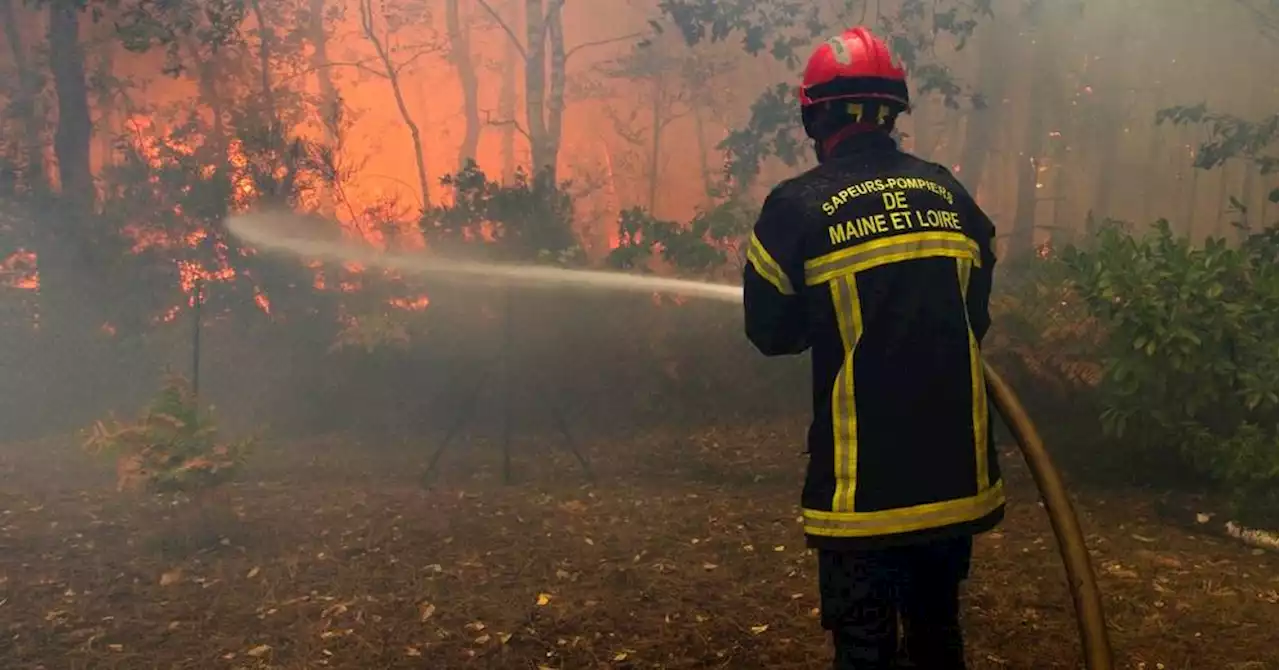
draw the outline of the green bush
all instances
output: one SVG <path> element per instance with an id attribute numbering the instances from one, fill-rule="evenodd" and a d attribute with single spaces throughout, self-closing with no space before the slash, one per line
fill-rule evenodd
<path id="1" fill-rule="evenodd" d="M 1101 341 L 1103 372 L 1099 385 L 1103 431 L 1133 448 L 1156 451 L 1165 459 L 1172 448 L 1180 462 L 1227 493 L 1237 505 L 1276 507 L 1277 452 L 1278 312 L 1280 304 L 1276 227 L 1250 235 L 1238 246 L 1212 237 L 1199 247 L 1186 237 L 1174 235 L 1168 223 L 1160 220 L 1147 234 L 1135 237 L 1118 224 L 1103 225 L 1087 248 L 1069 248 L 1063 255 L 1069 282 L 1107 334 Z"/>

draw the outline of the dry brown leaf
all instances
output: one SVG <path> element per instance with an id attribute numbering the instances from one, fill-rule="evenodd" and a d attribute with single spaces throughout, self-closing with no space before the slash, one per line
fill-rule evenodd
<path id="1" fill-rule="evenodd" d="M 420 604 L 419 608 L 420 610 L 420 622 L 426 622 L 434 615 L 436 608 L 434 604 L 424 602 Z"/>
<path id="2" fill-rule="evenodd" d="M 485 634 L 475 638 L 474 643 L 478 645 L 482 645 L 488 643 L 491 638 L 489 634 Z"/>
<path id="3" fill-rule="evenodd" d="M 121 652 L 124 648 L 122 644 L 109 644 L 107 646 L 109 650 L 116 652 Z"/>
<path id="4" fill-rule="evenodd" d="M 262 644 L 249 649 L 246 654 L 251 657 L 258 658 L 263 656 L 270 652 L 272 648 L 268 645 Z"/>
<path id="5" fill-rule="evenodd" d="M 255 566 L 247 573 L 246 578 L 251 579 L 257 576 L 260 572 L 260 567 Z"/>
<path id="6" fill-rule="evenodd" d="M 618 662 L 625 661 L 629 655 L 625 652 L 619 652 L 613 657 L 613 661 Z"/>
<path id="7" fill-rule="evenodd" d="M 761 634 L 767 631 L 769 627 L 768 625 L 755 625 L 757 626 L 752 626 L 750 630 L 752 634 L 757 635 Z"/>
<path id="8" fill-rule="evenodd" d="M 407 647 L 405 650 L 405 655 L 412 657 L 422 657 L 422 652 L 418 648 L 414 647 Z"/>
<path id="9" fill-rule="evenodd" d="M 161 586 L 168 586 L 176 583 L 181 580 L 182 573 L 182 569 L 175 569 L 162 574 L 159 582 Z"/>
<path id="10" fill-rule="evenodd" d="M 580 513 L 587 510 L 587 506 L 583 503 L 576 500 L 561 503 L 560 508 L 565 511 L 573 513 Z"/>

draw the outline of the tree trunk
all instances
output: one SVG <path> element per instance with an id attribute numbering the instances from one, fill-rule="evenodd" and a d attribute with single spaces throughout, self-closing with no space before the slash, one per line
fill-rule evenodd
<path id="1" fill-rule="evenodd" d="M 1160 158 L 1165 141 L 1163 127 L 1152 124 L 1148 126 L 1149 141 L 1147 154 L 1145 176 L 1143 187 L 1142 214 L 1142 225 L 1150 223 L 1154 216 L 1161 216 L 1160 212 L 1153 209 L 1157 202 L 1158 195 L 1163 185 L 1166 170 L 1150 167 L 1160 165 Z M 1154 90 L 1155 105 L 1148 118 L 1154 118 L 1155 114 L 1164 106 L 1165 97 L 1163 87 Z"/>
<path id="2" fill-rule="evenodd" d="M 272 45 L 274 41 L 274 34 L 266 19 L 261 7 L 259 0 L 250 0 L 250 7 L 257 22 L 260 42 L 258 52 L 261 92 L 266 115 L 270 126 L 271 134 L 283 133 L 280 123 L 279 112 L 273 87 L 271 64 Z"/>
<path id="3" fill-rule="evenodd" d="M 515 156 L 515 127 L 517 72 L 518 65 L 521 61 L 517 47 L 513 40 L 506 40 L 503 59 L 504 64 L 499 101 L 499 117 L 504 124 L 501 130 L 502 184 L 511 184 L 514 180 L 516 163 Z M 508 15 L 514 16 L 521 0 L 508 0 Z"/>
<path id="4" fill-rule="evenodd" d="M 1039 181 L 1039 169 L 1045 156 L 1044 138 L 1048 98 L 1053 95 L 1056 82 L 1049 69 L 1052 53 L 1051 44 L 1044 32 L 1039 30 L 1032 45 L 1034 65 L 1029 74 L 1031 80 L 1026 101 L 1027 119 L 1017 164 L 1017 191 L 1014 216 L 1006 254 L 1012 260 L 1032 255 L 1035 248 L 1037 185 Z"/>
<path id="5" fill-rule="evenodd" d="M 330 65 L 327 53 L 327 36 L 324 19 L 326 0 L 309 0 L 308 32 L 307 36 L 313 48 L 311 59 L 311 66 L 315 70 L 320 94 L 320 110 L 327 141 L 333 144 L 338 139 L 339 123 L 341 116 L 340 99 L 329 69 Z"/>
<path id="6" fill-rule="evenodd" d="M 1196 127 L 1188 127 L 1184 135 L 1187 139 L 1186 145 L 1192 147 L 1190 155 L 1184 158 L 1188 164 L 1188 172 L 1190 176 L 1184 186 L 1187 197 L 1185 208 L 1186 234 L 1194 238 L 1196 234 L 1197 215 L 1196 208 L 1200 174 L 1203 170 L 1195 167 L 1193 163 L 1196 159 L 1198 153 L 1201 135 Z"/>
<path id="7" fill-rule="evenodd" d="M 1010 37 L 999 18 L 987 26 L 979 45 L 978 92 L 985 98 L 986 108 L 971 110 L 967 116 L 964 145 L 961 153 L 959 178 L 974 197 L 978 196 L 987 167 L 988 157 L 994 148 L 995 132 L 1005 115 L 1006 106 L 1003 101 L 1008 74 L 1004 60 L 1006 50 L 1005 41 Z"/>
<path id="8" fill-rule="evenodd" d="M 659 178 L 659 165 L 661 154 L 661 140 L 665 122 L 663 115 L 663 86 L 661 73 L 656 73 L 652 79 L 651 122 L 651 132 L 649 152 L 649 159 L 647 208 L 650 215 L 656 217 L 656 209 Z"/>
<path id="9" fill-rule="evenodd" d="M 39 97 L 41 87 L 40 76 L 30 65 L 21 37 L 18 19 L 11 0 L 0 0 L 0 21 L 4 26 L 4 32 L 10 47 L 19 82 L 13 107 L 15 113 L 19 115 L 25 128 L 24 149 L 26 165 L 23 177 L 30 191 L 37 194 L 46 193 L 49 188 L 49 180 L 45 168 L 42 119 Z"/>
<path id="10" fill-rule="evenodd" d="M 1116 214 L 1113 204 L 1114 193 L 1121 142 L 1121 132 L 1126 120 L 1115 114 L 1119 107 L 1104 101 L 1101 112 L 1101 123 L 1103 124 L 1098 141 L 1102 153 L 1097 168 L 1093 214 L 1101 219 L 1113 218 Z M 1102 94 L 1095 89 L 1095 95 Z"/>
<path id="11" fill-rule="evenodd" d="M 94 152 L 97 156 L 97 162 L 93 167 L 99 174 L 116 163 L 115 143 L 118 136 L 117 127 L 117 118 L 127 118 L 127 112 L 118 109 L 111 91 L 107 90 L 105 83 L 93 90 L 93 107 L 98 110 L 99 116 L 95 124 L 96 128 Z M 102 48 L 98 56 L 93 77 L 100 82 L 110 82 L 115 73 L 113 54 L 111 48 Z M 123 107 L 128 108 L 127 102 Z"/>
<path id="12" fill-rule="evenodd" d="M 1228 187 L 1233 166 L 1231 162 L 1227 162 L 1218 170 L 1219 174 L 1217 195 L 1215 201 L 1217 207 L 1212 232 L 1215 237 L 1229 237 L 1225 217 L 1229 207 L 1228 192 Z"/>
<path id="13" fill-rule="evenodd" d="M 715 190 L 711 168 L 708 162 L 709 149 L 705 132 L 704 111 L 701 105 L 696 103 L 691 106 L 694 118 L 700 172 L 704 188 L 703 197 L 703 206 L 710 207 L 713 203 L 712 193 Z"/>
<path id="14" fill-rule="evenodd" d="M 196 68 L 198 88 L 201 102 L 209 108 L 212 119 L 211 136 L 205 140 L 221 156 L 225 156 L 227 141 L 225 126 L 225 108 L 218 84 L 220 70 L 218 62 L 213 58 L 204 58 L 196 42 L 189 38 L 184 38 L 183 45 Z M 224 166 L 218 165 L 214 168 L 220 172 L 224 171 Z"/>
<path id="15" fill-rule="evenodd" d="M 465 127 L 465 134 L 458 153 L 458 168 L 462 169 L 470 162 L 475 162 L 481 132 L 478 99 L 478 80 L 471 52 L 470 33 L 470 25 L 463 26 L 460 15 L 460 0 L 446 0 L 446 24 L 450 42 L 449 58 L 457 73 L 463 95 Z"/>
<path id="16" fill-rule="evenodd" d="M 49 38 L 50 60 L 58 102 L 58 119 L 54 142 L 62 193 L 82 211 L 91 211 L 96 194 L 90 165 L 92 130 L 84 65 L 84 55 L 79 39 L 79 9 L 60 3 L 51 3 L 49 10 Z"/>
<path id="17" fill-rule="evenodd" d="M 531 152 L 531 171 L 535 176 L 550 170 L 554 184 L 554 158 L 551 154 L 548 132 L 544 111 L 546 100 L 546 53 L 545 22 L 541 0 L 526 0 L 525 94 L 526 120 Z"/>
<path id="18" fill-rule="evenodd" d="M 547 32 L 550 45 L 550 65 L 549 80 L 547 158 L 553 185 L 558 172 L 558 160 L 562 135 L 563 117 L 565 105 L 564 100 L 566 85 L 566 54 L 562 18 L 562 8 L 565 0 L 551 0 L 551 6 L 548 11 L 548 23 Z"/>
<path id="19" fill-rule="evenodd" d="M 1245 207 L 1245 211 L 1239 215 L 1246 225 L 1253 226 L 1262 221 L 1261 215 L 1265 210 L 1265 195 L 1259 199 L 1257 186 L 1259 179 L 1259 172 L 1255 165 L 1248 162 L 1245 166 L 1244 178 L 1242 183 L 1240 200 Z"/>
<path id="20" fill-rule="evenodd" d="M 1094 118 L 1094 140 L 1101 153 L 1097 167 L 1093 214 L 1101 219 L 1116 217 L 1117 213 L 1113 203 L 1118 165 L 1124 130 L 1133 111 L 1134 97 L 1123 103 L 1122 96 L 1133 96 L 1122 86 L 1100 86 L 1087 76 L 1086 82 L 1092 85 L 1092 97 L 1096 102 L 1098 113 Z M 1126 44 L 1126 32 L 1121 24 L 1114 24 L 1106 41 L 1110 44 Z M 1098 70 L 1101 64 L 1110 62 L 1110 58 L 1101 61 L 1091 60 L 1085 70 L 1086 76 Z"/>

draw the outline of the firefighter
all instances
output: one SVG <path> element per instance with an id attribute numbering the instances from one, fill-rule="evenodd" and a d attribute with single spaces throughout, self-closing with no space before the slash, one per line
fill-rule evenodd
<path id="1" fill-rule="evenodd" d="M 864 27 L 856 27 L 819 45 L 808 61 L 799 95 L 804 126 L 820 165 L 775 187 L 767 197 L 750 240 L 744 277 L 745 328 L 748 338 L 767 357 L 811 352 L 813 419 L 807 438 L 809 459 L 802 497 L 804 533 L 817 553 L 822 626 L 833 634 L 837 669 L 923 668 L 938 670 L 964 669 L 963 643 L 959 617 L 959 588 L 968 574 L 973 536 L 996 526 L 1003 517 L 1005 498 L 989 422 L 990 414 L 979 350 L 990 323 L 988 305 L 994 263 L 993 224 L 948 170 L 899 150 L 893 136 L 896 118 L 910 107 L 905 73 L 885 44 Z"/>

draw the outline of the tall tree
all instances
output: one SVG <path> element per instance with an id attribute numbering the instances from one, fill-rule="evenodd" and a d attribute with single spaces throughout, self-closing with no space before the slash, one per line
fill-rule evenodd
<path id="1" fill-rule="evenodd" d="M 562 11 L 565 0 L 524 0 L 524 40 L 519 37 L 511 22 L 506 19 L 486 0 L 476 0 L 500 27 L 518 53 L 523 64 L 525 88 L 524 93 L 525 125 L 520 129 L 530 144 L 531 170 L 537 179 L 548 179 L 553 185 L 557 178 L 569 58 L 581 50 L 639 37 L 634 34 L 585 42 L 566 49 L 563 30 Z M 502 119 L 500 123 L 511 123 L 514 119 Z"/>
<path id="2" fill-rule="evenodd" d="M 320 95 L 319 110 L 327 141 L 331 142 L 335 141 L 338 128 L 337 120 L 340 116 L 341 99 L 333 80 L 328 52 L 329 33 L 325 26 L 328 13 L 325 0 L 308 0 L 307 25 L 307 38 L 312 47 L 311 58 L 311 67 L 315 72 Z"/>
<path id="3" fill-rule="evenodd" d="M 691 114 L 699 115 L 699 107 L 711 104 L 715 77 L 728 69 L 728 62 L 677 44 L 662 42 L 655 38 L 634 47 L 628 54 L 608 62 L 600 68 L 605 76 L 626 83 L 618 99 L 629 112 L 623 116 L 610 106 L 609 114 L 620 137 L 645 151 L 647 182 L 646 209 L 656 216 L 667 129 L 671 124 Z M 700 168 L 703 173 L 705 191 L 711 191 L 712 182 L 706 162 L 706 145 L 702 134 L 704 130 L 699 122 L 697 126 Z"/>
<path id="4" fill-rule="evenodd" d="M 514 182 L 516 169 L 515 150 L 515 140 L 516 130 L 515 117 L 517 101 L 517 78 L 519 66 L 522 61 L 518 42 L 512 38 L 504 41 L 503 57 L 501 63 L 501 86 L 498 105 L 498 113 L 502 123 L 501 131 L 502 183 L 507 186 Z M 514 15 L 518 9 L 520 0 L 508 0 L 508 15 Z"/>
<path id="5" fill-rule="evenodd" d="M 979 195 L 987 169 L 988 159 L 995 147 L 996 130 L 1008 115 L 1007 105 L 1004 101 L 1005 91 L 1009 77 L 1003 66 L 1007 63 L 1009 42 L 1008 21 L 1001 15 L 997 15 L 981 29 L 978 39 L 978 70 L 976 86 L 982 101 L 966 114 L 964 143 L 961 152 L 958 177 L 975 198 Z"/>
<path id="6" fill-rule="evenodd" d="M 372 0 L 358 0 L 362 33 L 373 47 L 380 65 L 379 69 L 363 68 L 387 81 L 391 89 L 400 115 L 409 131 L 415 159 L 420 200 L 424 209 L 430 205 L 430 186 L 421 131 L 407 105 L 401 78 L 402 72 L 421 56 L 440 52 L 441 48 L 430 39 L 411 46 L 397 45 L 397 33 L 400 28 L 415 22 L 410 20 L 417 10 L 407 5 L 391 3 L 380 3 L 381 12 L 375 12 Z M 406 54 L 402 59 L 395 54 Z"/>
<path id="7" fill-rule="evenodd" d="M 48 25 L 50 61 L 58 103 L 58 119 L 54 141 L 61 187 L 64 197 L 78 209 L 88 211 L 92 209 L 95 199 L 95 190 L 91 165 L 92 122 L 89 108 L 84 55 L 79 36 L 81 8 L 75 0 L 60 0 L 48 3 L 49 21 Z"/>
<path id="8" fill-rule="evenodd" d="M 274 27 L 263 10 L 261 0 L 249 0 L 249 6 L 256 22 L 259 43 L 257 52 L 259 64 L 260 86 L 260 93 L 269 130 L 273 135 L 282 132 L 279 106 L 276 100 L 275 89 L 273 81 L 273 51 L 277 39 Z"/>
<path id="9" fill-rule="evenodd" d="M 458 169 L 464 168 L 469 161 L 475 161 L 481 130 L 481 123 L 478 100 L 479 92 L 479 84 L 471 48 L 471 25 L 461 14 L 461 0 L 445 0 L 446 24 L 449 41 L 449 59 L 457 74 L 463 97 L 465 131 L 463 141 L 459 147 L 458 158 Z"/>
<path id="10" fill-rule="evenodd" d="M 44 126 L 40 95 L 44 85 L 39 71 L 31 61 L 21 33 L 22 25 L 14 5 L 15 0 L 0 0 L 0 19 L 18 78 L 17 90 L 7 113 L 20 120 L 23 131 L 21 137 L 23 180 L 28 189 L 37 194 L 48 190 L 43 140 Z"/>

